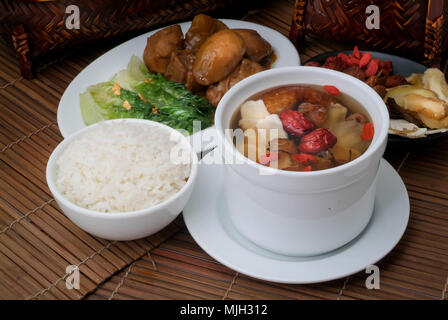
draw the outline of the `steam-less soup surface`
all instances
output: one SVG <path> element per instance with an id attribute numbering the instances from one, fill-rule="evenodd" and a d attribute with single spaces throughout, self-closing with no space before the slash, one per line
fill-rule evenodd
<path id="1" fill-rule="evenodd" d="M 289 85 L 266 90 L 253 96 L 241 105 L 234 115 L 231 124 L 231 129 L 242 129 L 234 131 L 234 142 L 238 150 L 247 157 L 263 165 L 289 171 L 311 171 L 327 169 L 344 164 L 357 158 L 363 154 L 370 145 L 374 132 L 373 124 L 362 106 L 347 94 L 341 93 L 335 86 L 297 85 Z"/>

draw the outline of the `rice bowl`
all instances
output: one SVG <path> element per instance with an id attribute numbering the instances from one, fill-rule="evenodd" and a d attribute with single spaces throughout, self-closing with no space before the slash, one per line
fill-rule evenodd
<path id="1" fill-rule="evenodd" d="M 87 127 L 72 135 L 59 144 L 53 152 L 48 161 L 46 175 L 49 188 L 59 206 L 68 218 L 84 230 L 94 235 L 111 240 L 132 240 L 148 236 L 159 231 L 175 219 L 180 213 L 190 197 L 197 174 L 197 156 L 193 151 L 187 138 L 177 131 L 165 125 L 151 121 L 139 119 L 120 119 L 107 121 Z M 120 186 L 121 179 L 114 177 L 103 178 L 107 181 L 118 181 L 118 189 L 122 194 L 113 194 L 106 197 L 110 203 L 106 205 L 100 202 L 105 199 L 91 197 L 95 200 L 70 200 L 72 196 L 79 197 L 86 194 L 96 195 L 103 194 L 109 188 L 115 188 L 105 183 L 95 182 L 89 187 L 90 191 L 70 190 L 70 185 L 74 185 L 65 174 L 58 177 L 59 167 L 58 163 L 65 151 L 69 150 L 68 155 L 77 156 L 70 152 L 70 145 L 83 137 L 91 137 L 89 132 L 94 132 L 105 125 L 111 130 L 122 125 L 131 127 L 135 125 L 148 128 L 156 128 L 153 134 L 160 131 L 160 137 L 156 140 L 165 144 L 170 140 L 174 141 L 174 149 L 163 144 L 163 150 L 170 150 L 170 160 L 174 159 L 176 163 L 171 163 L 163 170 L 155 170 L 140 184 L 135 185 L 140 191 L 144 190 L 148 199 L 139 199 L 139 205 L 128 202 L 140 198 L 133 185 Z M 130 183 L 130 179 L 145 171 L 149 172 L 149 166 L 144 170 L 139 172 L 132 170 L 128 172 L 127 182 Z M 91 164 L 90 160 L 78 160 L 69 165 L 74 167 Z M 157 179 L 164 174 L 171 175 L 170 181 L 163 179 L 168 185 L 159 184 Z M 151 159 L 150 154 L 139 159 L 138 162 L 145 163 L 144 159 Z M 159 188 L 171 191 L 163 194 L 157 194 Z M 66 184 L 60 191 L 57 180 L 60 179 L 59 184 Z M 115 211 L 120 206 L 130 210 Z M 171 172 L 176 166 L 180 168 L 177 173 Z M 101 185 L 105 190 L 92 190 Z M 83 152 L 84 157 L 91 156 L 87 152 Z M 151 130 L 142 129 L 142 132 L 151 132 Z M 96 208 L 103 208 L 103 211 L 91 209 Z M 101 167 L 108 168 L 108 165 L 102 164 Z M 158 152 L 151 152 L 154 157 Z M 93 208 L 86 208 L 88 203 Z M 79 150 L 78 146 L 71 151 Z M 84 177 L 77 180 L 83 182 Z M 124 168 L 130 164 L 123 164 Z M 75 203 L 79 201 L 86 201 L 82 203 Z M 107 170 L 112 170 L 113 165 Z M 141 206 L 145 208 L 136 209 Z M 95 174 L 90 177 L 98 176 Z"/>

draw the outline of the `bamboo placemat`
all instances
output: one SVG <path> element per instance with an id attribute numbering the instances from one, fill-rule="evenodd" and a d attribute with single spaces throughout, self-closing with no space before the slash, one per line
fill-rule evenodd
<path id="1" fill-rule="evenodd" d="M 448 259 L 448 140 L 420 148 L 404 149 L 388 148 L 385 157 L 399 172 L 406 184 L 411 199 L 411 218 L 404 237 L 393 251 L 378 263 L 381 273 L 381 290 L 367 290 L 364 284 L 367 274 L 361 273 L 334 281 L 312 285 L 289 285 L 264 282 L 237 273 L 218 263 L 199 248 L 189 234 L 180 218 L 158 234 L 138 241 L 112 242 L 93 237 L 79 229 L 64 216 L 52 198 L 45 181 L 45 166 L 50 153 L 62 139 L 57 127 L 56 116 L 57 106 L 62 93 L 73 78 L 94 59 L 117 44 L 117 39 L 88 47 L 82 47 L 41 67 L 36 80 L 25 80 L 20 77 L 13 51 L 0 41 L 0 299 L 137 299 L 389 299 L 447 299 Z M 276 29 L 284 35 L 288 35 L 293 3 L 284 0 L 263 3 L 261 8 L 249 12 L 244 18 Z M 65 284 L 65 270 L 68 265 L 78 265 L 81 273 L 81 289 L 67 290 Z M 301 53 L 302 61 L 323 52 L 339 49 L 335 44 L 317 41 Z"/>

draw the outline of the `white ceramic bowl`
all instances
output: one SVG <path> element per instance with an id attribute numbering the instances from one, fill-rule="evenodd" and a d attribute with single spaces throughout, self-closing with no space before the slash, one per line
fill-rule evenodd
<path id="1" fill-rule="evenodd" d="M 135 123 L 152 126 L 157 126 L 167 131 L 167 135 L 174 134 L 177 141 L 190 150 L 192 155 L 192 162 L 190 175 L 188 180 L 181 190 L 172 197 L 165 201 L 155 206 L 141 210 L 129 212 L 109 213 L 99 212 L 83 208 L 71 202 L 63 195 L 58 190 L 55 183 L 55 179 L 57 167 L 56 162 L 58 158 L 66 147 L 75 139 L 86 132 L 93 129 L 100 124 L 95 124 L 82 129 L 61 142 L 55 149 L 51 155 L 47 164 L 46 174 L 47 182 L 50 190 L 59 206 L 68 218 L 81 228 L 89 233 L 99 237 L 111 240 L 133 240 L 148 236 L 161 230 L 175 219 L 183 209 L 190 197 L 197 174 L 197 157 L 195 152 L 193 152 L 190 144 L 187 138 L 175 130 L 165 125 L 153 121 L 138 119 L 120 119 L 105 121 L 109 124 L 118 123 Z"/>
<path id="2" fill-rule="evenodd" d="M 347 243 L 356 237 L 367 225 L 373 212 L 377 173 L 380 161 L 386 147 L 389 119 L 387 108 L 381 98 L 367 85 L 353 77 L 329 69 L 312 67 L 289 67 L 265 71 L 243 80 L 229 90 L 219 103 L 215 116 L 215 122 L 219 147 L 224 149 L 223 153 L 235 159 L 234 164 L 227 164 L 226 184 L 229 197 L 227 203 L 232 221 L 240 233 L 259 246 L 277 253 L 288 255 L 316 255 L 331 251 Z M 347 164 L 326 170 L 310 172 L 293 172 L 268 168 L 248 159 L 238 152 L 224 130 L 228 128 L 235 110 L 248 98 L 266 89 L 289 84 L 304 84 L 333 85 L 360 102 L 370 115 L 375 127 L 375 133 L 371 144 L 364 154 Z M 261 170 L 269 174 L 260 174 Z"/>

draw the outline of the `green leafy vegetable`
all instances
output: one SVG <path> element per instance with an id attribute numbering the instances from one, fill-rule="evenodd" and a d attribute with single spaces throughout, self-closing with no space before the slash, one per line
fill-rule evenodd
<path id="1" fill-rule="evenodd" d="M 202 130 L 212 125 L 214 108 L 207 100 L 188 91 L 182 84 L 166 80 L 161 74 L 153 74 L 148 71 L 142 61 L 138 58 L 133 56 L 126 70 L 123 70 L 114 76 L 111 81 L 106 82 L 91 86 L 81 96 L 81 110 L 84 122 L 88 125 L 103 120 L 122 118 L 141 118 L 160 122 L 176 129 L 186 130 L 189 134 L 193 134 L 193 121 L 200 121 Z M 115 83 L 120 83 L 119 96 L 114 88 Z M 126 100 L 132 107 L 128 110 L 124 106 Z"/>

